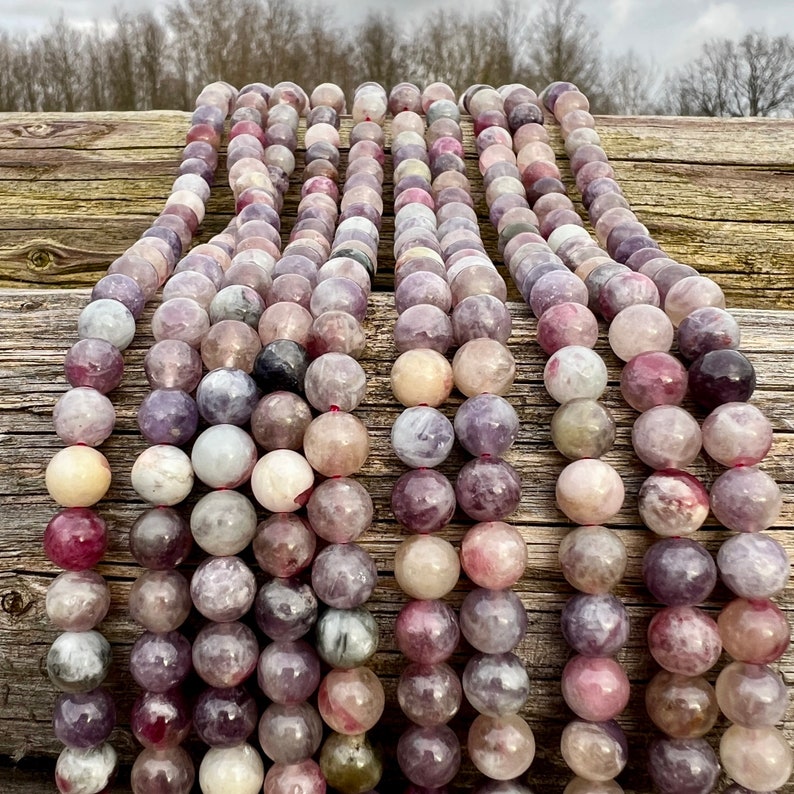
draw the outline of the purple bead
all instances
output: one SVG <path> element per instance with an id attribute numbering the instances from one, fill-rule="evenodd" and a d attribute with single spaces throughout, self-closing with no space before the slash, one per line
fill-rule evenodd
<path id="1" fill-rule="evenodd" d="M 471 455 L 478 456 L 487 455 L 500 457 L 511 447 L 517 436 L 519 428 L 519 420 L 515 410 L 509 402 L 499 395 L 485 393 L 469 398 L 462 403 L 455 414 L 454 429 L 459 442 Z"/>
<path id="2" fill-rule="evenodd" d="M 156 570 L 165 570 L 174 568 L 186 559 L 192 545 L 192 537 L 188 523 L 182 518 L 178 512 L 168 507 L 156 507 L 148 510 L 141 514 L 130 529 L 129 539 L 131 554 L 141 566 Z"/>
<path id="3" fill-rule="evenodd" d="M 437 600 L 411 601 L 403 606 L 395 621 L 394 632 L 397 645 L 400 650 L 410 661 L 425 665 L 441 663 L 447 659 L 457 647 L 460 637 L 460 630 L 455 612 L 445 603 Z"/>
<path id="4" fill-rule="evenodd" d="M 445 279 L 438 276 L 433 273 L 418 271 L 403 278 L 395 292 L 395 308 L 398 314 L 402 314 L 409 307 L 421 304 L 427 304 L 436 306 L 445 312 L 449 312 L 452 304 L 452 299 L 450 288 Z"/>
<path id="5" fill-rule="evenodd" d="M 98 688 L 82 693 L 63 693 L 58 696 L 53 708 L 53 732 L 58 740 L 69 747 L 84 749 L 100 745 L 107 740 L 116 723 L 116 710 L 113 698 L 107 690 Z"/>
<path id="6" fill-rule="evenodd" d="M 457 344 L 461 345 L 472 339 L 484 337 L 506 343 L 512 333 L 512 321 L 509 311 L 502 300 L 493 295 L 487 294 L 467 296 L 457 303 L 452 312 L 451 320 L 454 337 Z"/>
<path id="7" fill-rule="evenodd" d="M 401 770 L 412 783 L 430 788 L 444 786 L 452 780 L 460 768 L 461 756 L 460 742 L 453 731 L 444 724 L 430 727 L 413 726 L 403 733 L 397 744 L 397 760 Z"/>
<path id="8" fill-rule="evenodd" d="M 436 408 L 421 405 L 408 408 L 401 413 L 392 425 L 391 442 L 394 452 L 403 463 L 414 468 L 434 468 L 445 460 L 452 448 L 455 436 L 452 424 L 447 417 Z"/>
<path id="9" fill-rule="evenodd" d="M 220 556 L 206 558 L 195 570 L 190 583 L 190 594 L 194 605 L 206 618 L 219 622 L 233 621 L 243 617 L 248 611 L 253 603 L 256 591 L 256 583 L 253 572 L 238 556 Z"/>
<path id="10" fill-rule="evenodd" d="M 689 538 L 664 538 L 652 545 L 647 551 L 643 560 L 643 578 L 652 595 L 661 603 L 670 606 L 693 606 L 706 600 L 711 593 L 716 583 L 717 572 L 715 563 L 710 553 L 698 543 Z"/>
<path id="11" fill-rule="evenodd" d="M 720 770 L 720 765 L 714 752 L 705 739 L 668 739 L 655 739 L 651 744 L 648 753 L 648 770 L 654 784 L 660 794 L 710 794 L 718 781 Z"/>
<path id="12" fill-rule="evenodd" d="M 67 381 L 74 387 L 92 387 L 104 395 L 118 386 L 122 378 L 124 367 L 123 357 L 117 347 L 104 339 L 94 338 L 86 338 L 78 341 L 67 352 L 64 363 L 64 370 Z"/>
<path id="13" fill-rule="evenodd" d="M 257 593 L 254 605 L 256 621 L 261 631 L 270 639 L 285 641 L 297 640 L 308 632 L 317 620 L 317 599 L 310 586 L 294 578 L 283 579 L 273 578 L 264 584 Z"/>
<path id="14" fill-rule="evenodd" d="M 446 525 L 453 516 L 456 505 L 455 492 L 449 480 L 441 473 L 431 469 L 415 469 L 402 475 L 394 485 L 391 495 L 391 509 L 397 521 L 411 531 L 419 533 L 429 533 L 437 531 Z"/>
<path id="15" fill-rule="evenodd" d="M 186 392 L 192 392 L 198 384 L 202 375 L 202 362 L 199 352 L 182 340 L 169 339 L 158 342 L 150 348 L 144 359 L 144 369 L 148 383 L 152 389 L 180 389 Z"/>
<path id="16" fill-rule="evenodd" d="M 320 661 L 314 648 L 301 640 L 293 642 L 273 642 L 262 651 L 257 664 L 257 678 L 260 689 L 273 702 L 283 704 L 298 704 L 308 699 L 316 690 L 320 681 Z"/>
<path id="17" fill-rule="evenodd" d="M 269 758 L 279 764 L 296 764 L 314 755 L 319 747 L 323 736 L 322 720 L 314 707 L 306 702 L 289 705 L 274 703 L 269 705 L 262 715 L 258 730 L 258 736 L 261 747 Z"/>
<path id="18" fill-rule="evenodd" d="M 461 704 L 462 694 L 461 682 L 454 670 L 448 664 L 424 665 L 413 663 L 406 667 L 400 677 L 397 688 L 397 697 L 402 711 L 411 721 L 425 727 L 447 723 L 457 712 Z"/>
<path id="19" fill-rule="evenodd" d="M 200 740 L 211 747 L 232 747 L 246 741 L 256 727 L 258 712 L 255 700 L 245 688 L 238 687 L 224 689 L 210 688 L 204 690 L 198 697 L 193 708 L 193 724 Z"/>
<path id="20" fill-rule="evenodd" d="M 231 424 L 241 426 L 248 422 L 259 400 L 259 392 L 255 382 L 248 374 L 239 369 L 224 367 L 213 370 L 203 377 L 196 390 L 196 403 L 202 418 L 210 424 Z"/>
<path id="21" fill-rule="evenodd" d="M 130 726 L 135 738 L 146 748 L 160 750 L 177 746 L 188 736 L 191 723 L 190 712 L 185 699 L 179 689 L 174 689 L 164 693 L 144 692 L 138 697 L 133 705 L 130 716 Z"/>
<path id="22" fill-rule="evenodd" d="M 430 348 L 444 354 L 452 344 L 453 336 L 453 326 L 448 315 L 438 307 L 428 304 L 419 304 L 410 307 L 400 314 L 395 323 L 393 331 L 395 347 L 399 353 L 418 348 Z"/>
<path id="23" fill-rule="evenodd" d="M 121 273 L 107 275 L 99 280 L 92 290 L 91 300 L 108 299 L 116 300 L 124 305 L 136 320 L 141 316 L 145 303 L 145 296 L 139 285 L 130 277 Z"/>
<path id="24" fill-rule="evenodd" d="M 713 482 L 710 494 L 711 509 L 716 519 L 727 528 L 739 532 L 757 532 L 769 528 L 776 522 L 782 507 L 782 496 L 778 484 L 764 471 L 755 467 L 735 467 L 724 472 Z"/>
<path id="25" fill-rule="evenodd" d="M 184 445 L 193 438 L 198 426 L 198 410 L 192 397 L 184 391 L 176 389 L 156 389 L 146 396 L 139 407 L 137 417 L 138 426 L 145 439 L 152 445 L 161 444 Z"/>
<path id="26" fill-rule="evenodd" d="M 331 544 L 321 551 L 316 557 L 312 566 L 311 581 L 317 598 L 329 606 L 344 609 L 348 609 L 363 605 L 369 598 L 377 583 L 377 569 L 374 561 L 368 552 L 354 543 L 347 544 Z"/>
<path id="27" fill-rule="evenodd" d="M 518 713 L 525 703 L 529 694 L 529 678 L 524 664 L 519 657 L 512 653 L 493 654 L 481 653 L 471 657 L 467 663 L 462 678 L 462 685 L 468 701 L 478 712 L 491 716 L 502 716 Z"/>
<path id="28" fill-rule="evenodd" d="M 617 273 L 604 284 L 600 291 L 599 298 L 599 307 L 602 315 L 607 322 L 611 322 L 621 310 L 631 305 L 643 304 L 658 306 L 660 302 L 657 288 L 651 279 L 641 273 L 630 271 Z"/>
<path id="29" fill-rule="evenodd" d="M 72 507 L 60 511 L 48 523 L 44 533 L 43 543 L 45 554 L 57 567 L 71 571 L 82 571 L 92 568 L 104 555 L 107 545 L 107 527 L 105 521 L 91 509 L 84 507 Z"/>
<path id="30" fill-rule="evenodd" d="M 632 255 L 641 250 L 646 250 L 650 248 L 659 250 L 660 246 L 654 239 L 646 235 L 632 235 L 624 240 L 615 248 L 612 258 L 616 261 L 625 265 Z"/>
<path id="31" fill-rule="evenodd" d="M 350 279 L 342 277 L 334 277 L 318 283 L 312 294 L 309 307 L 313 317 L 317 317 L 326 311 L 337 310 L 348 312 L 360 322 L 363 322 L 367 307 L 367 296 L 358 284 Z"/>
<path id="32" fill-rule="evenodd" d="M 790 563 L 788 555 L 784 547 L 774 539 L 762 533 L 741 533 L 730 538 L 721 545 L 717 557 L 717 563 L 722 581 L 738 596 L 750 599 L 762 599 L 771 598 L 782 592 L 788 582 Z"/>
<path id="33" fill-rule="evenodd" d="M 130 672 L 140 688 L 154 692 L 165 692 L 179 685 L 184 681 L 191 669 L 191 646 L 187 639 L 180 633 L 173 631 L 158 635 L 148 631 L 140 636 L 133 646 L 130 655 Z"/>
<path id="34" fill-rule="evenodd" d="M 746 357 L 736 350 L 730 349 L 717 349 L 705 353 L 693 361 L 689 369 L 689 394 L 699 403 L 709 409 L 728 402 L 747 402 L 755 389 L 756 379 L 754 367 Z"/>
<path id="35" fill-rule="evenodd" d="M 678 339 L 679 351 L 684 358 L 691 361 L 710 351 L 720 349 L 733 349 L 738 348 L 740 341 L 740 332 L 737 322 L 726 310 L 712 306 L 706 306 L 694 310 L 686 317 L 681 322 L 678 329 Z"/>
<path id="36" fill-rule="evenodd" d="M 142 239 L 151 237 L 163 240 L 167 243 L 171 250 L 173 259 L 176 260 L 180 258 L 182 254 L 182 245 L 179 236 L 171 229 L 164 226 L 152 226 L 143 232 L 141 236 Z"/>
<path id="37" fill-rule="evenodd" d="M 477 521 L 492 521 L 504 519 L 518 507 L 521 493 L 521 482 L 518 474 L 512 466 L 502 459 L 481 457 L 470 461 L 460 469 L 455 486 L 455 492 L 459 507 L 470 517 Z"/>
<path id="38" fill-rule="evenodd" d="M 468 642 L 480 652 L 492 654 L 506 653 L 513 650 L 523 638 L 527 627 L 527 618 L 526 611 L 519 597 L 511 590 L 488 590 L 478 587 L 466 596 L 460 608 L 460 623 L 461 631 Z"/>
<path id="39" fill-rule="evenodd" d="M 192 656 L 193 666 L 200 677 L 210 686 L 224 688 L 237 686 L 247 679 L 256 667 L 259 651 L 257 640 L 252 630 L 239 622 L 210 623 L 200 630 L 193 643 Z"/>
<path id="40" fill-rule="evenodd" d="M 345 477 L 327 479 L 314 489 L 307 504 L 307 515 L 310 524 L 318 536 L 332 543 L 342 543 L 356 540 L 370 526 L 373 516 L 373 503 L 368 491 L 356 480 Z"/>
<path id="41" fill-rule="evenodd" d="M 629 617 L 622 602 L 611 594 L 583 594 L 573 596 L 568 600 L 561 614 L 561 627 L 563 636 L 570 646 L 580 655 L 593 657 L 615 655 L 627 642 L 629 634 Z"/>

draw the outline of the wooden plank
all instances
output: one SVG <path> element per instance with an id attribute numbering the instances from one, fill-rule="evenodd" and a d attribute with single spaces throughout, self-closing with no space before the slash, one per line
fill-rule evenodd
<path id="1" fill-rule="evenodd" d="M 0 755 L 22 762 L 18 769 L 0 765 L 0 791 L 49 791 L 52 759 L 59 751 L 48 721 L 55 694 L 42 665 L 49 643 L 56 635 L 46 620 L 43 601 L 48 583 L 58 572 L 41 551 L 41 532 L 54 511 L 43 486 L 43 472 L 50 457 L 61 446 L 51 431 L 50 411 L 66 386 L 61 368 L 64 351 L 74 339 L 77 315 L 89 296 L 85 290 L 0 290 L 0 557 L 0 685 L 3 707 L 0 717 Z M 530 627 L 518 650 L 529 666 L 533 692 L 524 713 L 534 729 L 540 750 L 528 776 L 537 791 L 561 791 L 568 774 L 556 748 L 568 714 L 559 692 L 560 673 L 570 653 L 558 631 L 559 610 L 573 592 L 559 573 L 556 548 L 569 525 L 554 505 L 554 479 L 565 462 L 549 442 L 548 424 L 555 407 L 542 389 L 543 355 L 534 343 L 535 322 L 524 304 L 510 303 L 515 329 L 510 343 L 519 369 L 511 398 L 522 420 L 522 432 L 509 457 L 525 481 L 521 503 L 512 520 L 527 541 L 530 563 L 516 590 L 529 611 Z M 372 494 L 377 518 L 362 542 L 376 560 L 380 582 L 369 605 L 381 624 L 381 644 L 372 664 L 386 686 L 388 718 L 375 734 L 384 745 L 389 770 L 394 770 L 393 735 L 403 727 L 395 697 L 396 682 L 404 663 L 395 645 L 392 626 L 403 599 L 393 577 L 393 555 L 402 535 L 390 514 L 389 495 L 394 479 L 404 470 L 391 452 L 388 433 L 399 411 L 389 392 L 388 372 L 395 355 L 391 335 L 393 295 L 374 292 L 366 329 L 369 347 L 361 362 L 370 377 L 368 396 L 357 413 L 370 427 L 372 452 L 360 478 Z M 143 355 L 151 340 L 146 313 L 137 339 L 125 353 L 127 369 L 123 388 L 112 395 L 119 417 L 118 431 L 103 445 L 116 479 L 99 510 L 109 521 L 109 549 L 98 570 L 109 579 L 113 608 L 101 627 L 114 647 L 114 664 L 108 683 L 119 703 L 120 725 L 112 736 L 125 766 L 114 790 L 129 791 L 126 775 L 136 750 L 128 725 L 128 712 L 136 693 L 125 670 L 130 648 L 139 632 L 126 615 L 126 599 L 132 582 L 140 573 L 126 546 L 129 526 L 144 507 L 127 482 L 134 454 L 145 446 L 135 431 L 135 410 L 146 391 L 141 368 Z M 647 625 L 656 608 L 642 585 L 640 561 L 652 538 L 639 524 L 635 495 L 647 472 L 630 452 L 629 431 L 634 415 L 622 402 L 617 385 L 620 365 L 601 342 L 599 349 L 607 360 L 611 380 L 605 398 L 619 424 L 618 442 L 608 458 L 625 477 L 627 502 L 614 521 L 630 553 L 626 577 L 617 591 L 632 617 L 631 639 L 620 655 L 633 684 L 631 703 L 620 719 L 632 747 L 630 767 L 620 778 L 628 794 L 649 791 L 642 755 L 650 733 L 642 699 L 642 686 L 656 670 L 644 643 Z M 794 312 L 737 311 L 745 351 L 757 367 L 759 387 L 754 400 L 767 411 L 774 428 L 774 447 L 763 467 L 780 483 L 786 502 L 778 524 L 771 534 L 794 555 L 794 431 L 790 407 L 794 384 Z M 728 534 L 711 519 L 696 536 L 714 553 Z M 690 469 L 709 484 L 721 469 L 701 456 Z M 713 616 L 731 596 L 720 584 L 704 608 Z M 441 534 L 457 544 L 469 524 L 458 517 Z M 794 686 L 794 654 L 790 650 L 778 664 L 789 686 Z M 452 478 L 466 457 L 457 447 L 441 469 Z M 466 706 L 452 723 L 462 740 L 474 713 Z M 788 586 L 779 603 L 794 618 L 794 588 Z M 453 656 L 452 665 L 461 672 L 470 651 L 463 645 Z M 469 587 L 463 580 L 449 598 L 458 607 Z M 465 791 L 475 779 L 468 762 L 459 783 Z M 194 613 L 184 630 L 191 637 L 201 625 Z M 783 724 L 788 739 L 794 741 L 794 715 Z M 184 568 L 187 575 L 203 557 L 197 550 Z M 722 719 L 710 738 L 715 742 L 725 725 Z M 458 395 L 444 408 L 451 412 L 461 399 Z M 378 790 L 396 790 L 393 778 Z M 201 757 L 195 739 L 190 748 Z"/>

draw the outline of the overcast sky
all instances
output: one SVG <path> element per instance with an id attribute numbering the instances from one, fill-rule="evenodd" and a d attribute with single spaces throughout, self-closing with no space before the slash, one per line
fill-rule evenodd
<path id="1" fill-rule="evenodd" d="M 632 48 L 641 55 L 651 57 L 662 71 L 684 62 L 697 53 L 702 43 L 710 38 L 736 37 L 753 28 L 763 29 L 770 33 L 794 35 L 794 0 L 596 0 L 580 0 L 580 6 L 598 31 L 605 49 L 616 54 Z M 110 20 L 115 7 L 131 11 L 156 8 L 164 3 L 154 0 L 37 0 L 0 0 L 0 28 L 14 32 L 42 30 L 52 18 L 62 11 L 68 20 L 88 25 L 93 19 Z M 381 10 L 398 9 L 400 15 L 419 14 L 433 7 L 487 9 L 490 0 L 398 0 L 327 0 L 327 4 L 335 8 L 338 22 L 355 23 L 370 9 Z"/>

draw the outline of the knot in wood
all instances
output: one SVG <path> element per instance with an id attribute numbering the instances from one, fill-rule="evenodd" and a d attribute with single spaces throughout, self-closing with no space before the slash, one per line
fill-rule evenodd
<path id="1" fill-rule="evenodd" d="M 19 617 L 29 611 L 32 605 L 32 601 L 27 601 L 22 593 L 14 589 L 3 594 L 0 600 L 0 607 L 4 612 L 13 617 Z"/>
<path id="2" fill-rule="evenodd" d="M 49 270 L 56 264 L 56 258 L 53 252 L 46 249 L 38 248 L 34 248 L 27 254 L 27 265 L 32 270 L 41 273 Z"/>

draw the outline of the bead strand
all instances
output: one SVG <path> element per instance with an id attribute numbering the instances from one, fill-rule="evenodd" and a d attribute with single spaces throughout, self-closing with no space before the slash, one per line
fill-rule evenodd
<path id="1" fill-rule="evenodd" d="M 592 349 L 597 337 L 597 321 L 581 304 L 586 298 L 579 283 L 552 252 L 538 229 L 548 234 L 554 223 L 574 219 L 551 214 L 559 209 L 544 195 L 549 188 L 557 188 L 558 173 L 535 94 L 524 87 L 504 87 L 503 112 L 506 123 L 485 128 L 477 147 L 488 147 L 510 164 L 508 144 L 516 151 L 515 171 L 496 180 L 489 214 L 497 227 L 504 258 L 518 288 L 538 319 L 538 343 L 551 356 L 544 372 L 544 382 L 551 397 L 560 404 L 552 425 L 552 439 L 562 454 L 573 461 L 558 476 L 556 501 L 566 516 L 579 525 L 560 544 L 560 560 L 565 577 L 583 593 L 569 600 L 561 616 L 564 637 L 577 653 L 565 666 L 562 679 L 563 698 L 578 717 L 563 730 L 561 745 L 563 758 L 577 776 L 566 788 L 567 794 L 593 789 L 596 784 L 603 793 L 622 791 L 612 779 L 627 763 L 627 742 L 615 718 L 628 702 L 629 683 L 625 672 L 614 658 L 628 638 L 628 617 L 622 603 L 609 592 L 621 579 L 627 555 L 618 537 L 603 525 L 622 507 L 623 485 L 616 471 L 601 459 L 614 442 L 614 420 L 599 399 L 606 386 L 606 366 Z M 594 555 L 603 552 L 598 572 L 591 569 Z M 597 698 L 584 688 L 585 679 L 596 686 Z"/>
<path id="2" fill-rule="evenodd" d="M 400 476 L 391 490 L 392 515 L 412 534 L 398 546 L 394 561 L 395 579 L 411 600 L 402 607 L 394 627 L 398 647 L 409 662 L 401 674 L 397 690 L 398 704 L 412 724 L 402 733 L 397 744 L 397 762 L 413 786 L 436 787 L 448 785 L 460 769 L 461 745 L 448 723 L 460 708 L 462 690 L 459 678 L 447 661 L 459 643 L 460 632 L 456 614 L 443 599 L 458 583 L 459 561 L 453 545 L 437 534 L 450 522 L 456 506 L 452 483 L 435 468 L 448 457 L 454 438 L 453 426 L 438 408 L 452 392 L 452 371 L 444 355 L 453 339 L 450 320 L 451 296 L 437 238 L 426 133 L 427 121 L 420 113 L 429 110 L 435 90 L 450 90 L 435 83 L 421 92 L 415 85 L 401 84 L 390 95 L 396 112 L 392 124 L 392 159 L 394 168 L 395 256 L 395 306 L 398 316 L 394 329 L 395 346 L 400 354 L 391 369 L 392 394 L 405 408 L 392 425 L 391 441 L 394 452 L 411 469 Z"/>

